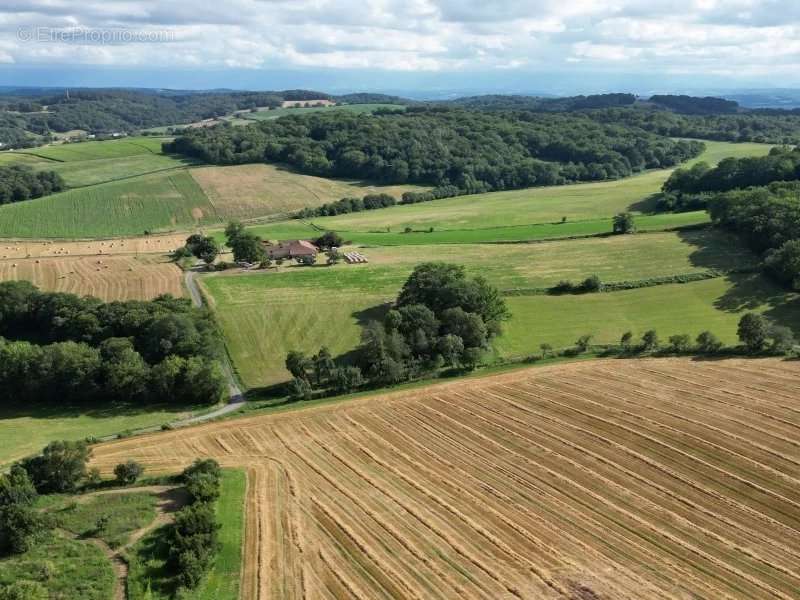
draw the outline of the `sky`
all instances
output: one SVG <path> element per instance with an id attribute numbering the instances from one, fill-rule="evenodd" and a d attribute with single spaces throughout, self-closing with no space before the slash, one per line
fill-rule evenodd
<path id="1" fill-rule="evenodd" d="M 331 91 L 464 90 L 560 93 L 615 91 L 665 91 L 682 89 L 800 87 L 800 0 L 81 0 L 1 0 L 0 5 L 0 85 L 138 86 L 142 87 L 272 89 L 307 87 Z"/>

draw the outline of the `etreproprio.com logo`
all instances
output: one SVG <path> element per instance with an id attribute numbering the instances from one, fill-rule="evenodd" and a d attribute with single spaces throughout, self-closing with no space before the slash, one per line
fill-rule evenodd
<path id="1" fill-rule="evenodd" d="M 17 39 L 24 42 L 57 43 L 99 44 L 157 43 L 174 41 L 174 32 L 169 30 L 139 30 L 124 28 L 66 28 L 38 27 L 20 27 L 17 32 Z"/>

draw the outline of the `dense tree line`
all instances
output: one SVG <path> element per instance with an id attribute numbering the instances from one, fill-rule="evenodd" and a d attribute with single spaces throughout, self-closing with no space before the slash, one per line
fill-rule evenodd
<path id="1" fill-rule="evenodd" d="M 774 183 L 766 187 L 757 187 L 710 195 L 708 199 L 708 210 L 714 222 L 743 236 L 752 248 L 764 256 L 766 270 L 777 279 L 791 288 L 800 291 L 800 184 L 796 182 L 786 183 Z"/>
<path id="2" fill-rule="evenodd" d="M 736 142 L 755 142 L 781 144 L 800 144 L 800 114 L 790 111 L 775 111 L 771 112 L 755 111 L 734 114 L 694 115 L 679 114 L 668 110 L 656 110 L 644 107 L 635 106 L 630 108 L 612 108 L 585 112 L 586 116 L 599 123 L 637 127 L 658 135 L 682 138 L 689 138 Z"/>
<path id="3" fill-rule="evenodd" d="M 379 194 L 370 194 L 366 195 L 362 198 L 348 197 L 316 207 L 308 207 L 298 211 L 295 215 L 296 218 L 306 219 L 316 217 L 337 215 L 389 207 L 397 204 L 397 199 L 388 194 L 381 193 Z"/>
<path id="4" fill-rule="evenodd" d="M 243 127 L 220 126 L 188 131 L 165 146 L 165 151 L 182 153 L 215 164 L 233 164 L 264 161 L 287 163 L 303 172 L 323 176 L 358 178 L 390 183 L 416 183 L 440 186 L 452 185 L 467 193 L 623 177 L 646 168 L 672 166 L 701 152 L 703 143 L 692 141 L 677 141 L 647 133 L 639 128 L 598 123 L 583 114 L 496 113 L 459 110 L 436 107 L 409 107 L 405 112 L 368 116 L 342 112 L 296 115 Z"/>
<path id="5" fill-rule="evenodd" d="M 149 302 L 135 301 L 105 303 L 93 298 L 83 298 L 70 294 L 41 292 L 28 282 L 0 282 L 0 394 L 7 406 L 24 406 L 29 403 L 45 403 L 53 405 L 126 402 L 137 403 L 152 401 L 179 403 L 213 403 L 219 400 L 224 390 L 224 379 L 216 359 L 219 343 L 216 330 L 207 312 L 192 307 L 189 301 L 163 296 Z"/>
<path id="6" fill-rule="evenodd" d="M 723 159 L 717 166 L 712 168 L 706 162 L 701 162 L 688 169 L 676 169 L 663 186 L 663 191 L 679 193 L 725 192 L 733 189 L 767 185 L 776 181 L 792 181 L 800 179 L 800 148 L 774 147 L 767 156 Z"/>
<path id="7" fill-rule="evenodd" d="M 220 527 L 214 509 L 213 503 L 220 495 L 221 468 L 214 459 L 198 459 L 183 471 L 181 478 L 189 494 L 190 504 L 179 511 L 169 529 L 167 538 L 168 546 L 168 554 L 167 565 L 174 574 L 180 589 L 195 589 L 212 565 L 220 546 L 218 535 Z"/>
<path id="8" fill-rule="evenodd" d="M 0 205 L 42 197 L 63 190 L 65 186 L 64 182 L 60 175 L 53 171 L 35 171 L 26 165 L 9 165 L 0 167 Z"/>

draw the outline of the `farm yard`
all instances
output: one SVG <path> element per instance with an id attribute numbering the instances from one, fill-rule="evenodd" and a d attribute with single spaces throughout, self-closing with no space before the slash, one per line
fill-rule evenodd
<path id="1" fill-rule="evenodd" d="M 790 391 L 800 386 L 800 374 L 793 363 L 774 360 L 693 361 L 684 359 L 598 361 L 538 368 L 361 399 L 346 403 L 247 418 L 96 446 L 91 463 L 107 473 L 122 459 L 135 458 L 151 472 L 175 472 L 198 456 L 214 457 L 224 465 L 246 468 L 249 477 L 243 591 L 244 599 L 339 598 L 732 598 L 795 598 L 800 579 L 796 566 L 800 553 L 800 492 L 797 483 L 800 456 L 794 438 L 800 399 Z"/>

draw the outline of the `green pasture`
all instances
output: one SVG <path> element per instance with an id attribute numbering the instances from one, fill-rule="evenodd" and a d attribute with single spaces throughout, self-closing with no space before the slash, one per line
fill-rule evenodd
<path id="1" fill-rule="evenodd" d="M 118 158 L 146 153 L 157 154 L 161 153 L 161 145 L 166 138 L 146 136 L 139 137 L 126 137 L 118 139 L 98 141 L 89 141 L 72 143 L 56 144 L 14 152 L 17 154 L 25 154 L 55 161 L 84 161 L 98 159 Z"/>
<path id="2" fill-rule="evenodd" d="M 170 407 L 163 405 L 146 405 L 139 407 L 112 407 L 97 409 L 88 409 L 84 407 L 58 407 L 30 406 L 14 408 L 5 407 L 0 413 L 0 465 L 7 464 L 13 461 L 40 451 L 48 442 L 55 440 L 80 440 L 90 436 L 101 437 L 129 430 L 158 425 L 192 415 L 193 407 Z"/>
<path id="3" fill-rule="evenodd" d="M 35 168 L 42 170 L 52 170 L 60 174 L 69 188 L 77 188 L 130 178 L 151 173 L 195 165 L 195 161 L 175 155 L 155 154 L 147 152 L 142 154 L 94 160 L 61 162 L 43 161 L 36 163 Z"/>
<path id="4" fill-rule="evenodd" d="M 441 260 L 465 265 L 469 275 L 482 275 L 499 288 L 506 290 L 549 287 L 565 279 L 579 281 L 595 273 L 608 283 L 706 271 L 710 269 L 726 270 L 754 265 L 754 257 L 726 234 L 709 230 L 659 233 L 530 244 L 453 246 L 417 246 L 362 249 L 369 260 L 369 264 L 304 267 L 291 265 L 264 272 L 237 275 L 221 274 L 204 277 L 201 281 L 223 331 L 234 364 L 248 387 L 259 387 L 288 379 L 283 363 L 287 351 L 300 350 L 311 353 L 326 344 L 335 355 L 345 354 L 357 346 L 362 325 L 371 319 L 380 318 L 416 264 L 430 260 Z M 526 326 L 517 324 L 515 316 L 505 329 L 527 331 Z M 591 296 L 548 297 L 548 300 L 587 298 Z M 603 320 L 602 311 L 593 316 Z"/>
<path id="5" fill-rule="evenodd" d="M 192 592 L 194 600 L 239 600 L 240 574 L 242 568 L 244 532 L 245 498 L 247 484 L 245 471 L 225 468 L 222 472 L 220 496 L 215 507 L 217 518 L 221 526 L 219 533 L 221 547 L 213 566 L 198 588 Z"/>
<path id="6" fill-rule="evenodd" d="M 0 237 L 49 238 L 111 237 L 142 234 L 146 231 L 154 232 L 187 229 L 200 225 L 219 222 L 213 207 L 197 184 L 188 172 L 179 170 L 152 174 L 131 179 L 71 190 L 32 200 L 0 206 Z"/>
<path id="7" fill-rule="evenodd" d="M 52 599 L 109 600 L 112 596 L 115 577 L 111 564 L 100 549 L 87 541 L 67 539 L 59 534 L 53 534 L 49 539 L 23 554 L 0 558 L 0 586 L 18 581 L 37 581 L 47 590 L 48 597 Z"/>
<path id="8" fill-rule="evenodd" d="M 686 333 L 694 337 L 704 330 L 711 331 L 727 344 L 737 344 L 737 326 L 742 313 L 750 311 L 761 312 L 776 322 L 793 328 L 800 333 L 800 296 L 783 291 L 759 275 L 736 275 L 725 278 L 607 293 L 558 296 L 524 296 L 507 298 L 513 317 L 505 326 L 503 335 L 496 340 L 495 350 L 502 357 L 520 357 L 540 353 L 539 345 L 546 342 L 556 348 L 569 347 L 583 334 L 592 334 L 594 343 L 616 343 L 625 331 L 632 331 L 638 339 L 648 329 L 655 329 L 664 343 L 670 335 Z"/>
<path id="9" fill-rule="evenodd" d="M 624 211 L 643 213 L 651 212 L 655 205 L 649 197 L 659 191 L 673 169 L 651 171 L 619 180 L 522 189 L 455 197 L 411 205 L 397 206 L 385 209 L 314 219 L 314 224 L 321 228 L 354 233 L 377 232 L 401 232 L 408 228 L 415 230 L 469 230 L 540 224 L 560 223 L 564 219 L 578 228 L 580 224 L 605 218 Z M 714 164 L 726 156 L 750 156 L 767 154 L 772 146 L 765 144 L 739 144 L 707 141 L 705 154 L 689 163 L 703 160 Z"/>
<path id="10" fill-rule="evenodd" d="M 224 469 L 221 481 L 221 495 L 214 505 L 221 528 L 219 532 L 220 550 L 210 571 L 196 589 L 176 595 L 176 584 L 166 562 L 168 551 L 167 527 L 160 527 L 142 538 L 128 551 L 129 571 L 127 586 L 127 600 L 170 600 L 177 597 L 195 600 L 238 600 L 242 562 L 244 526 L 244 505 L 246 489 L 246 477 L 243 471 Z"/>
<path id="11" fill-rule="evenodd" d="M 417 245 L 493 243 L 549 240 L 610 234 L 612 230 L 612 216 L 597 219 L 559 223 L 548 223 L 466 229 L 452 229 L 416 230 L 406 233 L 402 230 L 382 231 L 358 231 L 335 229 L 348 244 L 364 246 L 408 246 Z M 300 220 L 284 221 L 248 227 L 248 230 L 266 239 L 310 239 L 318 236 L 332 224 L 329 219 L 318 219 L 311 224 Z M 661 231 L 710 223 L 706 211 L 695 211 L 683 213 L 666 213 L 650 215 L 641 215 L 636 218 L 636 227 L 639 232 Z M 213 233 L 221 242 L 225 239 L 222 230 Z"/>
<path id="12" fill-rule="evenodd" d="M 104 540 L 112 549 L 124 546 L 132 533 L 150 524 L 156 517 L 156 496 L 148 492 L 122 492 L 96 495 L 77 501 L 72 498 L 62 501 L 60 505 L 50 507 L 48 511 L 56 520 L 59 526 L 83 538 L 94 537 Z M 106 519 L 106 526 L 101 530 L 96 529 L 100 518 Z"/>

